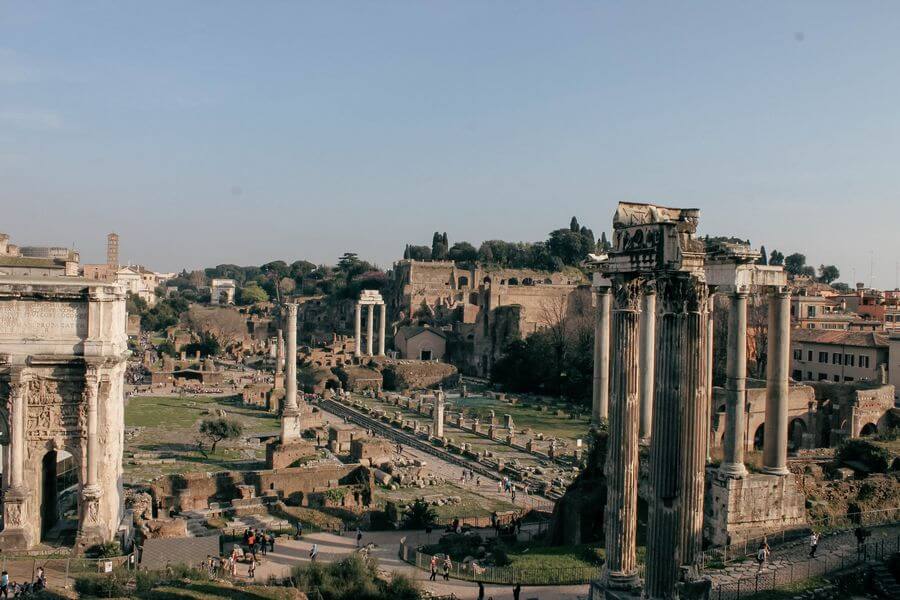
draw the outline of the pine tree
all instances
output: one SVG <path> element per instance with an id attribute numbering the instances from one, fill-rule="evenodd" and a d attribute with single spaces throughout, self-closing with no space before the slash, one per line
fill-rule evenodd
<path id="1" fill-rule="evenodd" d="M 601 232 L 601 236 L 599 244 L 601 251 L 609 251 L 611 248 L 611 246 L 607 239 L 605 231 Z"/>
<path id="2" fill-rule="evenodd" d="M 576 217 L 574 216 L 573 216 L 570 222 L 570 230 L 573 232 L 577 233 L 580 231 L 580 227 Z"/>
<path id="3" fill-rule="evenodd" d="M 768 257 L 765 246 L 761 246 L 760 251 L 760 258 L 758 262 L 758 264 L 763 265 L 767 265 L 768 263 Z"/>
<path id="4" fill-rule="evenodd" d="M 442 243 L 447 251 L 449 248 L 448 236 L 446 232 L 444 232 L 442 236 Z"/>
<path id="5" fill-rule="evenodd" d="M 406 244 L 406 245 L 403 256 L 404 259 L 410 259 L 410 248 L 409 244 Z"/>

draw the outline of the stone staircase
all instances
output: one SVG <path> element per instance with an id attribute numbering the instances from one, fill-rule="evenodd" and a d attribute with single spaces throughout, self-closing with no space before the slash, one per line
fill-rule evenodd
<path id="1" fill-rule="evenodd" d="M 900 598 L 900 585 L 888 570 L 885 563 L 880 561 L 870 563 L 870 571 L 872 575 L 872 584 L 874 589 L 881 597 L 893 599 Z"/>

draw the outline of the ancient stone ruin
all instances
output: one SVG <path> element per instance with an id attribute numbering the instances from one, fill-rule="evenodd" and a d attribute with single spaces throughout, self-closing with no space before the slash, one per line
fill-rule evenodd
<path id="1" fill-rule="evenodd" d="M 4 464 L 3 529 L 0 533 L 0 548 L 22 550 L 34 547 L 55 527 L 58 513 L 56 479 L 59 453 L 70 453 L 76 466 L 78 486 L 77 501 L 77 544 L 80 549 L 115 539 L 123 516 L 121 489 L 124 416 L 123 386 L 127 355 L 125 293 L 121 286 L 75 278 L 48 277 L 0 278 L 0 387 L 2 436 Z"/>

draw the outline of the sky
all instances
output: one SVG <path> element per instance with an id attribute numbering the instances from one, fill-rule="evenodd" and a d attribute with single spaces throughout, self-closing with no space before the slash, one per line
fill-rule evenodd
<path id="1" fill-rule="evenodd" d="M 739 236 L 770 250 L 805 253 L 812 265 L 837 264 L 844 280 L 894 288 L 900 271 L 900 3 L 884 1 L 633 2 L 517 1 L 296 1 L 0 2 L 0 228 L 20 244 L 76 245 L 84 262 L 103 262 L 107 231 L 121 234 L 121 259 L 165 271 L 227 263 L 251 265 L 277 259 L 331 263 L 348 250 L 388 268 L 408 243 L 430 244 L 432 231 L 447 231 L 450 241 L 536 241 L 574 216 L 597 233 L 610 230 L 616 202 L 631 201 L 700 208 L 700 234 Z"/>

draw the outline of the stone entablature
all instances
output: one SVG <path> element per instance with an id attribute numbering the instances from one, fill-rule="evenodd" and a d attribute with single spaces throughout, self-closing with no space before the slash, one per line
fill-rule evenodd
<path id="1" fill-rule="evenodd" d="M 123 513 L 121 490 L 124 412 L 123 388 L 127 354 L 125 292 L 119 286 L 75 278 L 60 279 L 0 278 L 0 399 L 4 400 L 9 434 L 8 469 L 4 469 L 4 529 L 0 534 L 0 547 L 7 549 L 27 549 L 39 543 L 44 526 L 41 505 L 44 492 L 44 459 L 50 452 L 65 451 L 71 454 L 77 466 L 79 486 L 79 507 L 78 542 L 80 548 L 115 538 Z"/>

